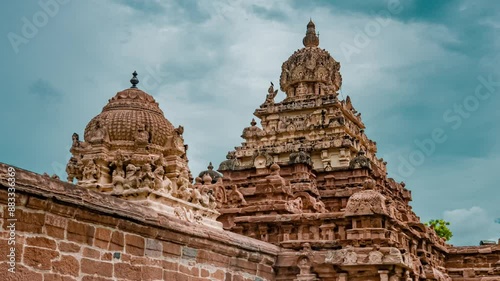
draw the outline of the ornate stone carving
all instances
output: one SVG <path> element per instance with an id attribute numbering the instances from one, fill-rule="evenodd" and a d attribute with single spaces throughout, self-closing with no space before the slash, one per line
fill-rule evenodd
<path id="1" fill-rule="evenodd" d="M 280 86 L 282 91 L 286 93 L 288 98 L 300 97 L 310 93 L 315 93 L 320 87 L 324 89 L 325 94 L 334 94 L 340 89 L 342 80 L 339 72 L 340 64 L 334 60 L 327 51 L 317 47 L 319 43 L 319 39 L 315 34 L 315 28 L 314 23 L 310 22 L 308 28 L 304 42 L 305 47 L 295 52 L 282 66 L 282 71 L 280 79 Z M 306 88 L 309 86 L 311 87 L 311 92 Z M 305 83 L 313 83 L 311 85 Z"/>
<path id="2" fill-rule="evenodd" d="M 349 168 L 352 169 L 367 168 L 371 169 L 371 167 L 370 160 L 365 156 L 365 152 L 362 150 L 360 151 L 359 151 L 357 156 L 351 160 L 349 164 Z"/>
<path id="3" fill-rule="evenodd" d="M 200 172 L 198 176 L 199 177 L 203 179 L 205 175 L 209 175 L 211 179 L 211 182 L 205 182 L 205 184 L 215 183 L 219 180 L 218 179 L 222 177 L 222 175 L 218 173 L 219 172 L 213 170 L 213 166 L 211 161 L 207 167 L 207 170 Z"/>
<path id="4" fill-rule="evenodd" d="M 183 138 L 184 127 L 180 126 L 176 128 L 166 119 L 152 96 L 140 90 L 135 85 L 139 82 L 134 75 L 134 87 L 117 93 L 103 109 L 101 113 L 90 121 L 85 130 L 85 142 L 80 141 L 78 134 L 73 134 L 71 152 L 73 156 L 67 164 L 68 181 L 78 180 L 78 185 L 153 207 L 159 211 L 174 214 L 181 218 L 220 227 L 221 224 L 214 221 L 218 214 L 215 210 L 218 199 L 225 200 L 225 190 L 220 183 L 215 187 L 208 183 L 198 190 L 191 183 L 191 174 L 187 165 L 188 160 L 186 155 L 187 147 Z M 216 172 L 209 169 L 217 182 Z"/>
<path id="5" fill-rule="evenodd" d="M 228 196 L 228 205 L 229 207 L 233 207 L 244 206 L 248 204 L 244 198 L 243 194 L 239 191 L 237 186 L 236 185 L 232 185 L 231 188 L 231 190 Z"/>
<path id="6" fill-rule="evenodd" d="M 221 163 L 218 170 L 222 171 L 227 170 L 235 170 L 239 165 L 240 167 L 240 163 L 236 157 L 235 153 L 233 150 L 226 155 L 226 160 Z"/>
<path id="7" fill-rule="evenodd" d="M 271 81 L 270 84 L 270 86 L 268 90 L 268 95 L 267 93 L 266 99 L 264 104 L 270 104 L 270 105 L 274 104 L 274 99 L 276 96 L 278 92 L 278 90 L 274 90 L 274 85 Z"/>
<path id="8" fill-rule="evenodd" d="M 356 193 L 351 196 L 348 201 L 345 212 L 345 216 L 354 216 L 376 214 L 380 214 L 387 215 L 388 213 L 386 209 L 385 197 L 377 191 L 373 190 L 375 184 L 373 180 L 366 180 L 364 186 L 364 190 Z"/>
<path id="9" fill-rule="evenodd" d="M 306 152 L 305 152 L 304 148 L 299 148 L 299 150 L 300 151 L 291 153 L 289 157 L 289 162 L 290 164 L 303 163 L 312 166 L 312 163 L 310 155 Z"/>
<path id="10" fill-rule="evenodd" d="M 76 157 L 72 156 L 74 157 L 71 157 L 66 168 L 67 178 L 68 182 L 72 183 L 74 179 L 81 180 L 82 180 L 83 176 L 83 165 L 81 161 Z"/>
<path id="11" fill-rule="evenodd" d="M 265 151 L 258 151 L 254 154 L 253 159 L 253 163 L 254 167 L 258 168 L 262 168 L 267 167 L 273 164 L 274 162 L 273 158 Z"/>

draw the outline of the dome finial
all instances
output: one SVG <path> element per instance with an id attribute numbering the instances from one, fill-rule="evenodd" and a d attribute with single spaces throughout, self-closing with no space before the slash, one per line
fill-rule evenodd
<path id="1" fill-rule="evenodd" d="M 209 170 L 213 170 L 213 167 L 212 162 L 209 162 L 209 164 L 207 168 Z"/>
<path id="2" fill-rule="evenodd" d="M 303 43 L 305 47 L 317 47 L 319 44 L 319 38 L 316 33 L 315 29 L 315 25 L 311 18 L 308 24 L 307 23 L 307 28 L 306 35 L 303 40 Z"/>
<path id="3" fill-rule="evenodd" d="M 132 74 L 133 76 L 131 80 L 130 81 L 132 85 L 131 88 L 137 88 L 137 86 L 136 86 L 139 82 L 138 77 L 137 79 L 137 75 L 138 75 L 136 71 L 135 70 Z"/>

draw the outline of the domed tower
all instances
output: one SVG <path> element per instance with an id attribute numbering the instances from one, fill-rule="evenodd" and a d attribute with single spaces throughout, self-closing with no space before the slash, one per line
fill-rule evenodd
<path id="1" fill-rule="evenodd" d="M 198 214 L 200 220 L 204 217 L 215 219 L 218 213 L 214 210 L 216 202 L 212 192 L 198 190 L 191 184 L 192 180 L 186 153 L 187 147 L 184 143 L 182 126 L 175 128 L 165 117 L 158 104 L 152 96 L 136 87 L 139 82 L 135 71 L 131 80 L 132 86 L 116 94 L 103 109 L 101 113 L 94 117 L 85 128 L 84 141 L 80 141 L 78 134 L 73 134 L 73 143 L 70 151 L 73 155 L 67 164 L 68 181 L 72 182 L 76 179 L 78 185 L 90 189 L 155 207 L 159 210 L 174 212 L 185 212 L 186 208 L 193 211 L 191 218 Z M 188 217 L 186 214 L 180 216 Z"/>
<path id="2" fill-rule="evenodd" d="M 281 91 L 285 92 L 288 100 L 301 100 L 316 96 L 331 95 L 336 95 L 341 86 L 342 80 L 340 73 L 340 63 L 335 60 L 326 50 L 319 48 L 319 38 L 315 30 L 315 25 L 311 20 L 307 26 L 307 31 L 303 40 L 304 48 L 298 50 L 286 61 L 282 64 L 282 71 L 280 79 L 280 85 Z"/>

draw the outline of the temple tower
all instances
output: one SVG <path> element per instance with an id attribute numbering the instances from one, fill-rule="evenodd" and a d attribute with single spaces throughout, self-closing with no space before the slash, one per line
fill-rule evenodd
<path id="1" fill-rule="evenodd" d="M 193 185 L 186 152 L 187 148 L 182 135 L 184 130 L 182 126 L 175 128 L 165 117 L 158 104 L 152 96 L 137 88 L 139 81 L 135 71 L 131 80 L 132 86 L 116 94 L 96 117 L 91 120 L 85 128 L 84 141 L 80 141 L 78 134 L 73 134 L 73 142 L 70 151 L 73 155 L 67 164 L 68 182 L 76 181 L 77 185 L 151 207 L 160 212 L 173 213 L 181 219 L 221 227 L 215 220 L 219 213 L 215 210 L 217 199 L 225 201 L 224 189 L 210 183 L 203 185 Z"/>
<path id="2" fill-rule="evenodd" d="M 317 280 L 418 280 L 427 277 L 431 281 L 436 275 L 441 280 L 450 280 L 443 269 L 445 246 L 444 240 L 437 238 L 434 232 L 422 224 L 409 205 L 411 194 L 404 184 L 387 177 L 386 162 L 376 157 L 377 145 L 365 135 L 361 114 L 355 110 L 349 96 L 342 100 L 338 96 L 342 83 L 340 64 L 326 50 L 321 49 L 314 22 L 309 21 L 303 43 L 304 47 L 296 51 L 281 66 L 280 89 L 287 95 L 283 101 L 275 101 L 278 91 L 271 82 L 264 103 L 253 113 L 257 117 L 242 132 L 243 143 L 227 154 L 227 158 L 219 167 L 227 194 L 227 201 L 219 206 L 220 217 L 225 229 L 278 245 L 288 250 L 278 265 L 278 276 L 284 280 L 310 281 Z"/>

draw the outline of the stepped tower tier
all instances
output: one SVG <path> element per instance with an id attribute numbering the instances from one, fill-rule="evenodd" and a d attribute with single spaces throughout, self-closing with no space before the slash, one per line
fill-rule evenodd
<path id="1" fill-rule="evenodd" d="M 277 268 L 277 274 L 284 280 L 432 280 L 450 280 L 444 269 L 445 241 L 437 237 L 434 231 L 422 224 L 409 205 L 411 194 L 404 184 L 387 177 L 386 162 L 376 156 L 377 144 L 367 137 L 360 113 L 356 111 L 349 96 L 341 100 L 338 93 L 341 86 L 340 64 L 326 50 L 320 49 L 314 23 L 310 21 L 303 41 L 304 47 L 293 54 L 282 66 L 280 89 L 287 95 L 283 101 L 275 101 L 278 92 L 272 82 L 262 105 L 253 113 L 256 117 L 242 132 L 243 143 L 227 154 L 227 159 L 221 163 L 218 170 L 223 174 L 222 182 L 227 194 L 227 201 L 218 205 L 219 219 L 225 229 L 278 245 L 287 249 L 281 263 Z"/>
<path id="2" fill-rule="evenodd" d="M 274 100 L 278 92 L 271 81 L 265 101 L 253 114 L 260 119 L 260 127 L 257 121 L 252 120 L 250 126 L 244 129 L 242 136 L 245 140 L 242 146 L 236 147 L 236 150 L 229 153 L 229 158 L 219 167 L 221 171 L 261 166 L 261 157 L 266 157 L 265 166 L 269 167 L 273 162 L 278 162 L 281 166 L 298 161 L 305 157 L 315 171 L 328 171 L 348 168 L 352 161 L 360 162 L 359 153 L 363 151 L 366 165 L 377 174 L 386 174 L 386 168 L 383 160 L 376 158 L 376 144 L 367 138 L 364 132 L 365 127 L 361 119 L 361 114 L 355 110 L 349 96 L 344 100 L 338 100 L 338 91 L 341 85 L 340 64 L 325 50 L 319 48 L 319 39 L 316 33 L 314 24 L 311 20 L 307 26 L 307 31 L 303 41 L 305 47 L 297 51 L 282 65 L 280 87 L 286 94 L 286 98 L 279 103 Z"/>

